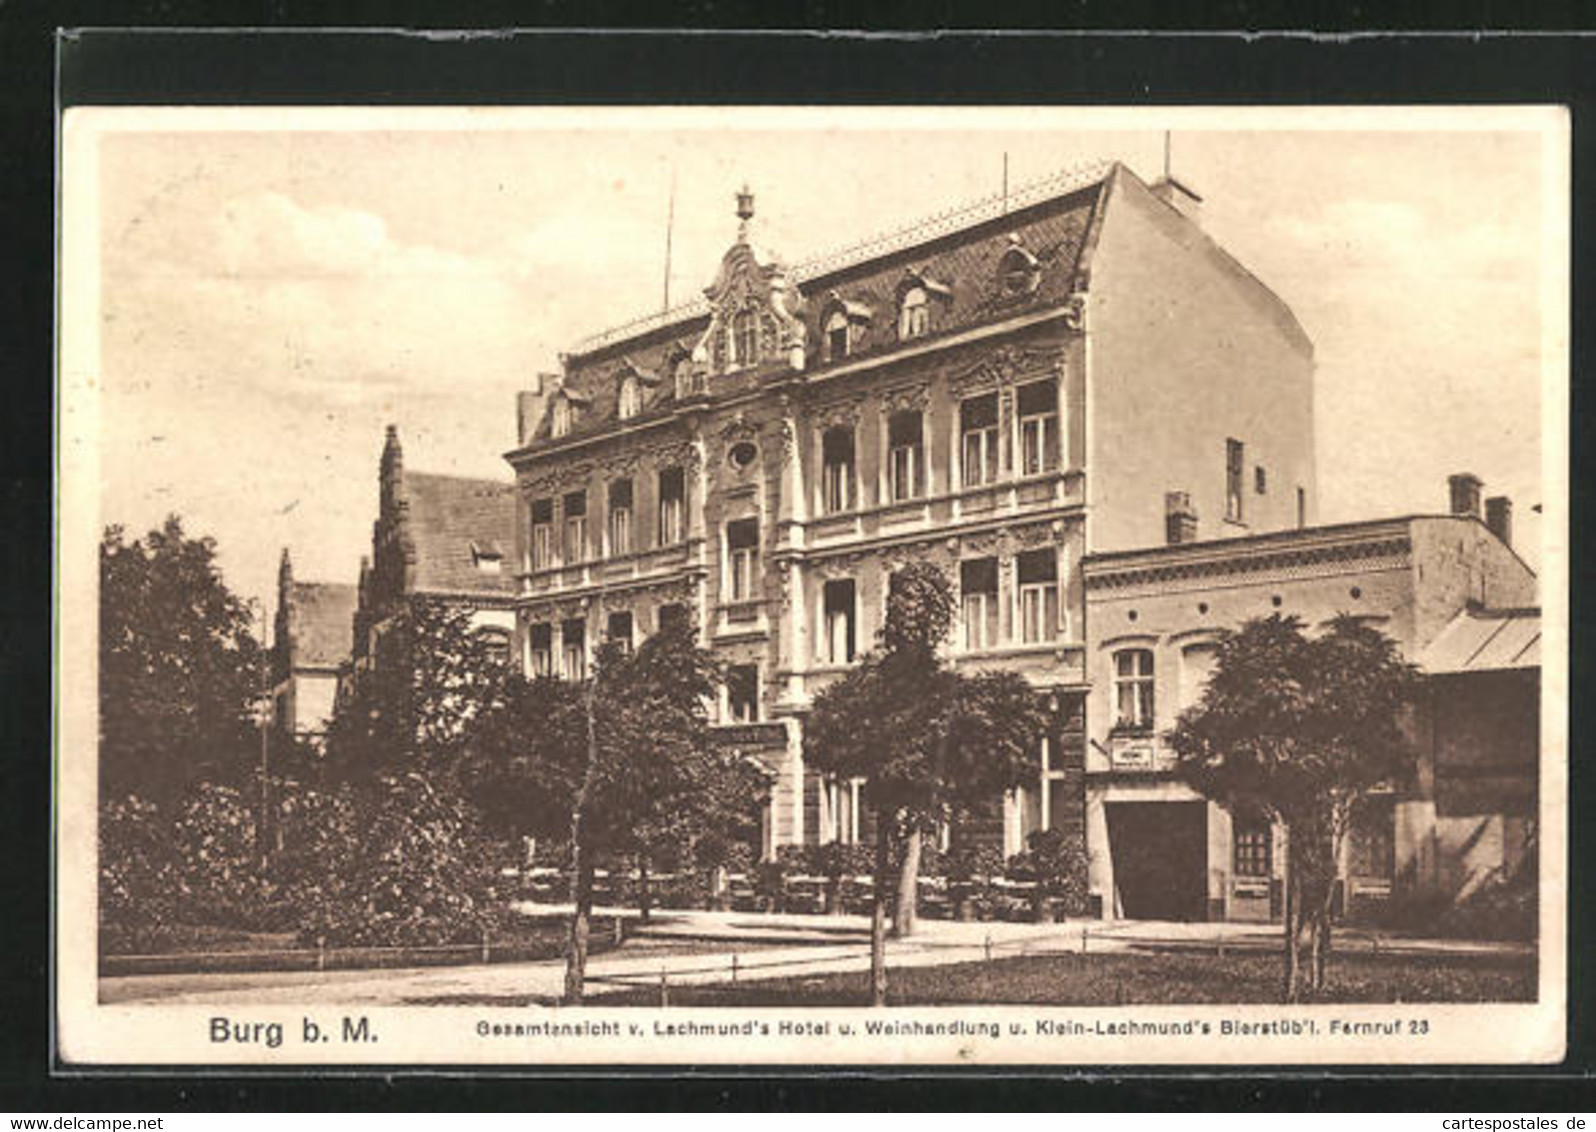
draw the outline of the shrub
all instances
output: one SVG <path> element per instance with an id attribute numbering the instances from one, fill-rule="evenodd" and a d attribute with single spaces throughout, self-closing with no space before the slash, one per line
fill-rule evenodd
<path id="1" fill-rule="evenodd" d="M 98 834 L 98 904 L 99 946 L 101 953 L 134 953 L 153 949 L 163 930 L 174 921 L 177 906 L 178 878 L 169 827 L 155 804 L 130 795 L 101 803 Z"/>
<path id="2" fill-rule="evenodd" d="M 199 782 L 178 801 L 172 832 L 182 917 L 189 922 L 255 931 L 278 927 L 271 914 L 275 908 L 276 888 L 260 871 L 256 808 L 234 787 Z"/>
<path id="3" fill-rule="evenodd" d="M 1078 915 L 1086 910 L 1086 893 L 1087 854 L 1081 837 L 1054 829 L 1034 831 L 1027 840 L 1027 849 L 1009 859 L 1005 872 L 1009 880 L 1034 884 L 1038 900 L 1055 900 L 1064 913 Z"/>

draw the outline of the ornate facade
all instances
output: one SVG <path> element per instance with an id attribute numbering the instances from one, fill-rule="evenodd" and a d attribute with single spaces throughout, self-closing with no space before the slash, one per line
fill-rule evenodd
<path id="1" fill-rule="evenodd" d="M 520 445 L 507 454 L 518 483 L 516 645 L 528 673 L 580 674 L 603 634 L 641 640 L 667 616 L 691 617 L 730 673 L 719 710 L 728 740 L 758 752 L 779 775 L 767 814 L 765 848 L 858 836 L 857 791 L 806 772 L 801 756 L 801 722 L 816 692 L 841 676 L 877 635 L 891 570 L 915 557 L 942 564 L 958 592 L 959 621 L 949 654 L 959 667 L 1023 672 L 1054 709 L 1055 729 L 1037 753 L 1036 785 L 994 805 L 981 833 L 1017 852 L 1030 829 L 1059 826 L 1084 834 L 1088 672 L 1080 562 L 1090 549 L 1157 541 L 1166 490 L 1180 488 L 1217 507 L 1225 492 L 1229 438 L 1241 436 L 1284 486 L 1248 513 L 1252 531 L 1296 524 L 1313 507 L 1311 349 L 1284 305 L 1212 243 L 1189 214 L 1193 195 L 1171 181 L 1149 188 L 1120 165 L 1095 167 L 918 225 L 853 251 L 790 270 L 753 242 L 753 195 L 737 195 L 738 233 L 701 300 L 581 342 L 519 402 Z"/>

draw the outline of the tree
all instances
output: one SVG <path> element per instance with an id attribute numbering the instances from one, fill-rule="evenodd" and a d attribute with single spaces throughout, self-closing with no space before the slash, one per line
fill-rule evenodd
<path id="1" fill-rule="evenodd" d="M 876 646 L 846 676 L 817 695 L 805 731 L 805 760 L 826 774 L 865 780 L 865 797 L 876 817 L 871 976 L 873 1005 L 884 1005 L 886 993 L 885 947 L 887 903 L 893 859 L 899 862 L 896 919 L 899 935 L 912 931 L 921 837 L 954 808 L 990 798 L 1029 781 L 1035 772 L 1034 754 L 1048 723 L 1036 691 L 1017 673 L 991 673 L 963 676 L 943 664 L 936 652 L 952 626 L 953 592 L 943 572 L 928 563 L 911 563 L 892 575 L 885 621 Z"/>
<path id="2" fill-rule="evenodd" d="M 1184 713 L 1166 739 L 1179 757 L 1179 773 L 1198 790 L 1232 810 L 1257 812 L 1282 826 L 1286 840 L 1283 995 L 1292 1002 L 1299 997 L 1303 933 L 1310 935 L 1313 987 L 1322 990 L 1330 943 L 1330 917 L 1336 869 L 1345 835 L 1357 806 L 1377 787 L 1401 784 L 1412 776 L 1415 753 L 1402 728 L 1404 709 L 1411 701 L 1417 676 L 1389 637 L 1349 616 L 1338 616 L 1324 635 L 1308 638 L 1298 618 L 1275 615 L 1250 621 L 1220 641 L 1214 669 L 1200 702 Z"/>
<path id="3" fill-rule="evenodd" d="M 650 842 L 679 820 L 688 822 L 734 809 L 737 795 L 704 799 L 703 792 L 723 790 L 729 777 L 742 783 L 743 773 L 729 774 L 725 754 L 716 749 L 705 711 L 717 688 L 718 668 L 710 654 L 699 648 L 691 625 L 670 623 L 632 652 L 612 641 L 599 648 L 591 674 L 581 683 L 541 678 L 521 685 L 474 736 L 469 764 L 473 791 L 497 818 L 535 836 L 568 836 L 571 847 L 572 914 L 567 945 L 566 1001 L 576 1004 L 583 998 L 595 868 L 601 855 L 616 859 L 650 851 Z"/>
<path id="4" fill-rule="evenodd" d="M 103 798 L 137 796 L 160 804 L 200 781 L 247 782 L 257 744 L 253 714 L 262 709 L 263 651 L 252 633 L 249 606 L 226 587 L 217 565 L 213 538 L 188 538 L 175 514 L 140 540 L 127 542 L 121 526 L 106 527 L 100 548 L 100 781 Z"/>

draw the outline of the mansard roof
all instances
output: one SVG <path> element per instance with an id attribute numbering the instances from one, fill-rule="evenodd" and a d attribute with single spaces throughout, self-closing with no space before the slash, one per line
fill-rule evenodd
<path id="1" fill-rule="evenodd" d="M 358 588 L 350 583 L 292 582 L 289 589 L 287 628 L 294 644 L 293 665 L 297 668 L 310 667 L 335 668 L 349 657 L 352 645 L 352 619 L 358 604 Z"/>
<path id="2" fill-rule="evenodd" d="M 483 549 L 503 551 L 515 545 L 515 486 L 510 482 L 406 471 L 404 475 L 404 492 L 408 507 L 408 531 L 416 553 L 413 592 L 451 594 L 514 594 L 514 574 L 506 569 L 496 574 L 483 571 L 477 563 Z"/>

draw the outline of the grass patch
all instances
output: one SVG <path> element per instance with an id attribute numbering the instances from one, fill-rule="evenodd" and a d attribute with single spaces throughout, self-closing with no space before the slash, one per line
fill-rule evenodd
<path id="1" fill-rule="evenodd" d="M 1033 1004 L 1095 1006 L 1271 1003 L 1280 1001 L 1281 957 L 1275 954 L 1169 954 L 1048 955 L 889 970 L 890 1005 Z M 1331 1003 L 1504 1002 L 1534 1001 L 1536 990 L 1535 961 L 1463 958 L 1341 956 L 1331 961 L 1324 993 L 1303 1000 Z M 869 1002 L 868 971 L 670 988 L 671 1006 L 858 1006 Z M 657 990 L 629 990 L 591 995 L 592 1004 L 656 1006 Z"/>

